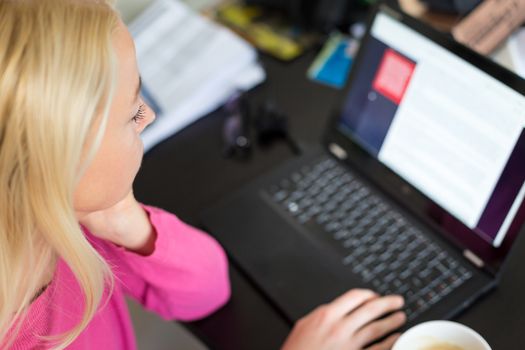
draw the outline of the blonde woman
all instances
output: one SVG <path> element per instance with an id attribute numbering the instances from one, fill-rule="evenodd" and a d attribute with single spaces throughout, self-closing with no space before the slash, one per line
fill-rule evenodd
<path id="1" fill-rule="evenodd" d="M 0 0 L 0 349 L 136 349 L 134 335 L 123 297 L 128 295 L 166 319 L 192 320 L 206 316 L 227 302 L 230 292 L 225 253 L 212 238 L 178 220 L 175 216 L 160 209 L 139 204 L 132 194 L 132 183 L 140 165 L 143 149 L 139 134 L 155 117 L 139 96 L 140 82 L 132 39 L 111 5 L 102 0 Z M 299 322 L 284 345 L 284 349 L 359 349 L 399 327 L 405 320 L 401 311 L 377 321 L 382 316 L 397 310 L 403 305 L 400 296 L 379 297 L 370 291 L 353 290 L 327 305 L 318 308 Z M 388 349 L 397 336 L 393 336 L 369 349 Z"/>

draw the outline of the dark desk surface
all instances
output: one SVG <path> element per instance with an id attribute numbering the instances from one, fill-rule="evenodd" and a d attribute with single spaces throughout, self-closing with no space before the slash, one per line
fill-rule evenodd
<path id="1" fill-rule="evenodd" d="M 135 193 L 141 201 L 164 208 L 174 213 L 187 222 L 198 225 L 198 214 L 219 199 L 266 171 L 293 156 L 285 144 L 279 142 L 266 149 L 256 147 L 250 160 L 243 162 L 222 158 L 222 126 L 225 116 L 216 112 L 204 118 L 162 143 L 147 154 L 135 185 Z M 213 349 L 235 350 L 239 349 L 262 350 L 279 349 L 291 327 L 257 290 L 248 282 L 236 266 L 231 266 L 231 275 L 233 291 L 232 299 L 225 307 L 206 319 L 190 324 L 190 328 Z M 266 82 L 252 93 L 251 101 L 256 105 L 270 97 L 289 116 L 292 134 L 303 146 L 314 145 L 319 141 L 326 122 L 340 91 L 311 82 L 306 77 L 306 71 L 314 56 L 308 55 L 290 64 L 284 64 L 262 57 L 268 77 Z M 483 335 L 495 350 L 506 349 L 525 349 L 525 283 L 525 239 L 521 238 L 513 251 L 501 279 L 500 287 L 461 315 L 457 320 L 473 328 Z"/>

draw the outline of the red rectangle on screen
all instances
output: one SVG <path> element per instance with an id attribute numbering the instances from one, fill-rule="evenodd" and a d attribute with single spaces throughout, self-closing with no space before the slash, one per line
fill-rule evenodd
<path id="1" fill-rule="evenodd" d="M 387 49 L 384 54 L 377 73 L 373 82 L 373 88 L 379 93 L 391 100 L 396 104 L 399 105 L 402 99 L 408 85 L 411 77 L 415 68 L 415 64 L 406 58 L 391 49 Z"/>

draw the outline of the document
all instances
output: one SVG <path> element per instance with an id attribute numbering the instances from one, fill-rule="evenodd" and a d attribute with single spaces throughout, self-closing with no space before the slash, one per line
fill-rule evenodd
<path id="1" fill-rule="evenodd" d="M 135 41 L 139 68 L 143 84 L 143 97 L 157 114 L 157 120 L 145 129 L 142 135 L 146 152 L 158 143 L 220 106 L 233 93 L 240 90 L 247 90 L 265 80 L 265 72 L 258 63 L 255 49 L 242 39 L 228 29 L 195 12 L 179 0 L 156 0 L 135 20 L 130 25 L 130 30 Z"/>

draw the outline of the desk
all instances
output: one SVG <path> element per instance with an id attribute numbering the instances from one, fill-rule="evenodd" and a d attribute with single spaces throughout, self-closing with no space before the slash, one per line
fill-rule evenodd
<path id="1" fill-rule="evenodd" d="M 142 169 L 135 182 L 135 192 L 140 201 L 165 208 L 191 224 L 198 225 L 198 214 L 217 200 L 285 160 L 294 156 L 284 143 L 277 143 L 267 150 L 256 147 L 249 161 L 243 162 L 222 158 L 222 124 L 225 116 L 216 112 L 199 121 L 153 149 L 145 157 Z M 291 327 L 279 313 L 249 282 L 236 266 L 231 266 L 233 293 L 231 301 L 215 314 L 203 320 L 189 324 L 189 328 L 212 349 L 235 350 L 239 349 L 256 350 L 279 349 Z M 282 64 L 266 57 L 261 58 L 268 74 L 267 82 L 252 93 L 250 98 L 256 105 L 270 95 L 279 107 L 289 115 L 292 134 L 303 146 L 314 145 L 319 141 L 327 119 L 340 91 L 311 82 L 306 77 L 306 71 L 315 56 L 307 55 L 290 64 Z M 525 239 L 521 238 L 518 242 L 509 260 L 499 288 L 461 315 L 457 320 L 473 328 L 482 334 L 495 350 L 525 349 Z"/>

